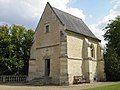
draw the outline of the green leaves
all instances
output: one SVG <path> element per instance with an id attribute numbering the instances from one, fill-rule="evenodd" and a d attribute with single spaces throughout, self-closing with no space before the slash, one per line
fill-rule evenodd
<path id="1" fill-rule="evenodd" d="M 32 44 L 33 40 L 34 31 L 32 30 L 28 30 L 24 28 L 26 27 L 15 25 L 13 25 L 9 27 L 8 25 L 2 25 L 4 26 L 0 26 L 0 74 L 27 74 L 28 72 L 28 61 L 30 57 L 30 48 Z"/>
<path id="2" fill-rule="evenodd" d="M 106 28 L 104 29 L 106 29 L 106 33 L 104 35 L 106 41 L 107 39 L 108 43 L 107 45 L 106 43 L 107 50 L 106 48 L 106 53 L 104 54 L 105 58 L 105 68 L 106 76 L 107 80 L 110 80 L 115 81 L 120 80 L 120 76 L 119 78 L 120 72 L 120 16 L 119 16 L 115 18 L 115 20 L 110 21 L 110 22 Z"/>

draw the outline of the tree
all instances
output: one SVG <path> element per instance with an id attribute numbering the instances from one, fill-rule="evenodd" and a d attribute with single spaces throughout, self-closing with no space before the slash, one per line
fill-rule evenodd
<path id="1" fill-rule="evenodd" d="M 115 18 L 115 20 L 110 21 L 110 22 L 105 29 L 106 29 L 106 33 L 104 35 L 105 40 L 109 41 L 108 42 L 106 45 L 106 53 L 104 54 L 105 60 L 105 67 L 106 79 L 112 81 L 116 81 L 120 80 L 120 75 L 119 77 L 120 73 L 120 16 L 119 16 Z"/>
<path id="2" fill-rule="evenodd" d="M 28 69 L 29 65 L 28 67 L 29 63 L 28 65 L 30 57 L 30 50 L 32 43 L 33 45 L 33 40 L 34 32 L 31 30 L 30 30 L 26 31 L 26 33 L 24 35 L 24 39 L 22 43 L 22 48 L 23 52 L 22 59 L 26 61 L 24 61 L 24 66 L 22 71 L 24 71 L 24 74 L 28 74 Z"/>
<path id="3" fill-rule="evenodd" d="M 21 74 L 27 74 L 28 72 L 27 73 L 28 65 L 28 61 L 30 57 L 30 48 L 32 44 L 33 40 L 34 31 L 32 30 L 28 30 L 24 28 L 26 27 L 15 25 L 13 25 L 9 27 L 8 25 L 2 25 L 4 26 L 0 26 L 0 74 L 9 75 L 16 74 L 14 75 Z"/>

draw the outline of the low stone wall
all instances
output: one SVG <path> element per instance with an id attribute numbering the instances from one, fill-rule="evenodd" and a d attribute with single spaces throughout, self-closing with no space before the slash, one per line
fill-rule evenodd
<path id="1" fill-rule="evenodd" d="M 22 83 L 26 82 L 27 78 L 27 76 L 25 75 L 0 75 L 0 83 Z"/>

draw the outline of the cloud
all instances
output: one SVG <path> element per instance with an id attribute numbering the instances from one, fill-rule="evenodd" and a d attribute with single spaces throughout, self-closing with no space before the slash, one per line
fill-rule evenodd
<path id="1" fill-rule="evenodd" d="M 24 25 L 25 26 L 28 28 L 30 28 L 35 29 L 37 25 L 41 15 L 47 2 L 47 1 L 51 3 L 50 4 L 54 7 L 58 7 L 57 8 L 72 14 L 78 16 L 84 20 L 85 20 L 85 14 L 84 16 L 83 11 L 77 8 L 68 7 L 67 4 L 70 3 L 70 0 L 4 0 L 0 0 L 0 24 L 2 24 L 6 23 L 11 25 L 12 24 Z"/>
<path id="2" fill-rule="evenodd" d="M 95 24 L 89 25 L 89 27 L 96 36 L 101 40 L 102 40 L 102 45 L 104 46 L 106 42 L 105 40 L 104 42 L 104 39 L 102 35 L 104 35 L 105 31 L 106 30 L 103 30 L 107 25 L 109 22 L 109 20 L 114 20 L 116 16 L 120 15 L 120 0 L 113 0 L 115 1 L 111 3 L 114 3 L 113 7 L 110 9 L 108 15 L 105 16 L 99 21 Z"/>
<path id="3" fill-rule="evenodd" d="M 86 19 L 86 15 L 84 14 L 83 10 L 76 8 L 69 7 L 68 4 L 69 4 L 71 0 L 0 0 L 0 25 L 5 24 L 11 24 L 9 25 L 13 24 L 24 25 L 25 27 L 35 29 L 37 25 L 41 15 L 43 12 L 45 6 L 47 2 L 51 2 L 50 3 L 52 6 L 62 10 L 78 17 L 84 20 Z M 109 23 L 109 20 L 113 20 L 116 16 L 120 14 L 120 0 L 112 0 L 111 4 L 112 3 L 114 3 L 113 8 L 110 9 L 108 15 L 105 16 L 99 21 L 95 24 L 89 25 L 89 27 L 96 36 L 100 39 L 101 39 L 103 44 L 105 43 L 104 38 L 101 36 L 106 32 L 102 30 L 106 27 L 105 26 Z M 91 16 L 93 15 L 89 16 L 89 17 L 93 17 Z"/>
<path id="4" fill-rule="evenodd" d="M 66 8 L 65 11 L 75 16 L 80 18 L 84 21 L 85 21 L 85 17 L 86 17 L 83 13 L 83 11 L 77 8 Z"/>

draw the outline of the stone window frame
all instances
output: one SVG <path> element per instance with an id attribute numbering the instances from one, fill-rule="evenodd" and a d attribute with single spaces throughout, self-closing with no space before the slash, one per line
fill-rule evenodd
<path id="1" fill-rule="evenodd" d="M 50 26 L 51 25 L 47 24 L 45 26 L 45 33 L 49 33 L 50 31 Z"/>
<path id="2" fill-rule="evenodd" d="M 92 43 L 90 47 L 91 49 L 91 57 L 95 58 L 95 48 L 93 44 Z"/>
<path id="3" fill-rule="evenodd" d="M 50 31 L 50 23 L 47 21 L 45 21 L 44 27 L 44 31 L 45 33 L 49 33 Z M 46 29 L 47 27 L 48 29 L 49 30 Z"/>

